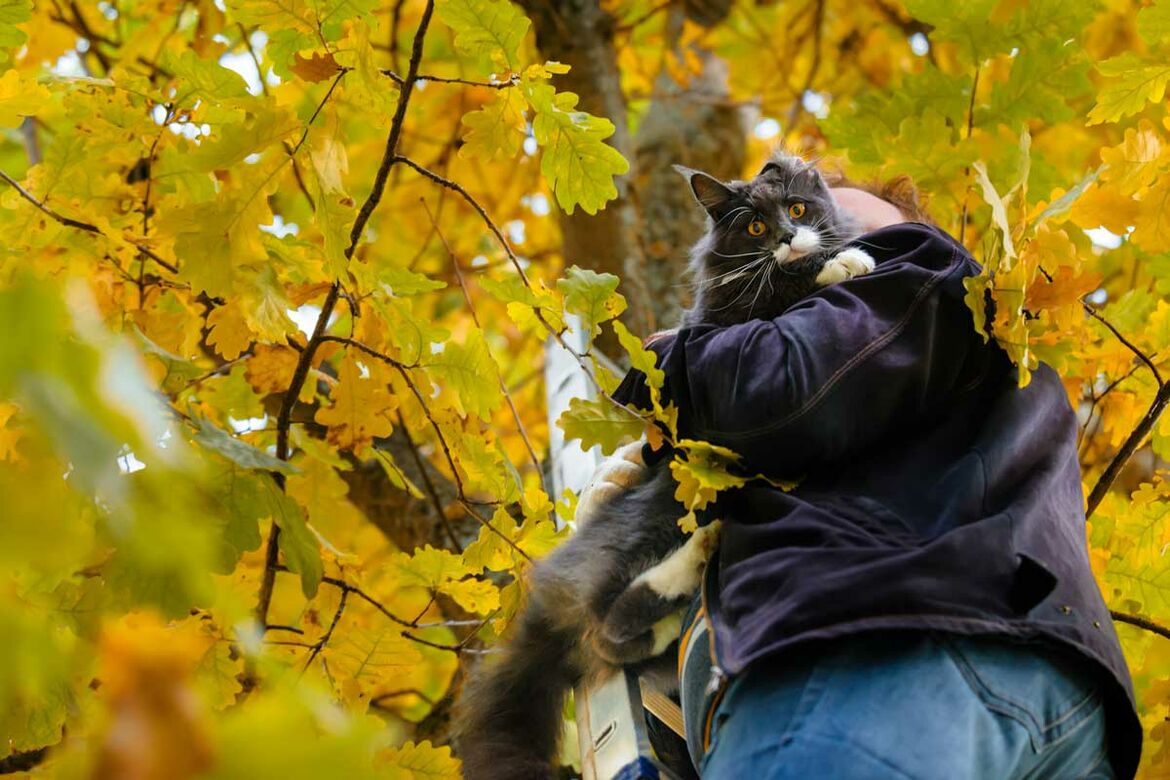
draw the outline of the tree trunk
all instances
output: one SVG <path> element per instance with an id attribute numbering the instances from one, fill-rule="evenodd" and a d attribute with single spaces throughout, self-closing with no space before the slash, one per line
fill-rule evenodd
<path id="1" fill-rule="evenodd" d="M 687 85 L 680 85 L 664 74 L 660 79 L 635 139 L 630 137 L 626 99 L 622 89 L 613 40 L 615 22 L 595 0 L 520 0 L 533 22 L 538 46 L 545 57 L 571 65 L 570 72 L 556 79 L 557 90 L 577 93 L 581 109 L 611 119 L 616 129 L 610 143 L 631 163 L 631 172 L 617 182 L 619 197 L 594 217 L 580 212 L 560 216 L 565 262 L 620 275 L 631 308 L 623 319 L 633 332 L 645 335 L 676 325 L 689 296 L 684 278 L 689 248 L 702 232 L 705 218 L 672 165 L 683 164 L 731 179 L 743 172 L 744 111 L 727 100 L 725 66 L 712 53 L 699 52 L 705 69 Z M 691 21 L 718 21 L 726 10 L 720 2 L 690 3 L 707 13 Z M 669 9 L 666 35 L 676 41 L 681 31 L 684 8 Z M 619 355 L 610 342 L 602 341 L 602 350 Z"/>
<path id="2" fill-rule="evenodd" d="M 568 73 L 557 77 L 554 83 L 558 91 L 568 91 L 579 95 L 579 109 L 608 118 L 614 123 L 616 133 L 608 140 L 634 167 L 635 161 L 628 130 L 626 101 L 621 87 L 613 41 L 614 19 L 602 10 L 597 0 L 522 0 L 521 4 L 533 23 L 538 47 L 546 58 L 560 61 L 572 67 Z M 635 333 L 649 333 L 656 325 L 648 304 L 650 297 L 644 278 L 644 256 L 640 238 L 639 218 L 628 185 L 637 173 L 632 169 L 630 175 L 617 180 L 618 198 L 592 217 L 578 209 L 571 215 L 560 213 L 565 263 L 619 275 L 630 307 L 623 319 Z M 602 349 L 612 355 L 618 354 L 609 342 L 602 342 Z"/>

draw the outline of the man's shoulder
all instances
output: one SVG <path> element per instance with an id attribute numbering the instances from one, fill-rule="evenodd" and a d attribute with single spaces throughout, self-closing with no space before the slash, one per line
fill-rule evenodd
<path id="1" fill-rule="evenodd" d="M 968 273 L 962 275 L 976 275 L 981 269 L 965 246 L 947 232 L 934 225 L 918 222 L 905 222 L 889 226 L 861 236 L 853 242 L 871 254 L 879 271 L 888 273 L 898 269 L 919 269 L 933 272 L 952 269 L 961 265 Z"/>

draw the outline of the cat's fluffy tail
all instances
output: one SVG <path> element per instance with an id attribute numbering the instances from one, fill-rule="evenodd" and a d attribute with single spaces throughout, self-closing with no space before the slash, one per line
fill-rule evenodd
<path id="1" fill-rule="evenodd" d="M 563 722 L 562 710 L 568 692 L 581 676 L 576 661 L 579 630 L 567 624 L 566 615 L 555 612 L 546 587 L 531 588 L 529 603 L 514 621 L 514 634 L 499 646 L 501 650 L 475 668 L 463 686 L 455 726 L 455 737 L 466 780 L 539 780 L 553 775 L 552 763 Z"/>

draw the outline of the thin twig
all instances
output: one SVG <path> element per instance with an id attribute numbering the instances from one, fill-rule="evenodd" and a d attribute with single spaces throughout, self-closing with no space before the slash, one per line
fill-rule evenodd
<path id="1" fill-rule="evenodd" d="M 1099 394 L 1090 393 L 1090 408 L 1084 424 L 1078 434 L 1078 453 L 1082 448 L 1082 444 L 1087 441 L 1086 437 L 1091 426 L 1097 406 L 1101 401 L 1113 392 L 1117 387 L 1136 373 L 1139 367 L 1136 363 L 1122 376 L 1114 380 Z"/>
<path id="2" fill-rule="evenodd" d="M 1151 358 L 1138 348 L 1086 301 L 1081 299 L 1081 304 L 1087 313 L 1102 324 L 1151 371 L 1158 385 L 1158 389 L 1152 402 L 1146 413 L 1123 443 L 1117 453 L 1102 473 L 1091 491 L 1086 504 L 1086 518 L 1091 517 L 1129 460 L 1141 445 L 1170 403 L 1170 385 L 1163 381 L 1161 374 Z"/>
<path id="3" fill-rule="evenodd" d="M 399 60 L 398 53 L 398 30 L 401 17 L 401 13 L 405 0 L 396 0 L 393 8 L 390 29 L 389 51 L 390 59 L 393 68 L 397 69 Z"/>
<path id="4" fill-rule="evenodd" d="M 323 109 L 343 77 L 349 72 L 350 68 L 339 68 L 339 70 L 322 100 L 319 102 L 314 111 L 306 123 L 304 129 L 300 138 L 289 153 L 289 157 L 294 157 L 305 142 L 309 133 L 311 127 L 316 119 Z"/>
<path id="5" fill-rule="evenodd" d="M 475 654 L 485 654 L 490 651 L 477 650 L 468 648 L 461 644 L 457 645 L 445 644 L 432 641 L 423 638 L 404 630 L 400 633 L 403 637 L 413 641 L 433 648 L 452 652 L 458 654 L 464 653 Z"/>
<path id="6" fill-rule="evenodd" d="M 339 622 L 345 608 L 350 591 L 343 588 L 338 607 L 327 630 L 320 640 L 314 644 L 313 648 L 302 668 L 302 675 L 311 666 L 313 662 L 330 640 Z"/>
<path id="7" fill-rule="evenodd" d="M 425 399 L 406 369 L 400 365 L 396 365 L 398 372 L 416 399 L 435 433 L 456 484 L 459 503 L 463 509 L 483 526 L 496 535 L 523 557 L 531 562 L 531 558 L 507 535 L 493 525 L 473 508 L 472 502 L 468 500 L 463 483 L 449 445 L 442 430 L 427 404 Z"/>
<path id="8" fill-rule="evenodd" d="M 103 235 L 100 229 L 91 224 L 63 216 L 50 208 L 27 191 L 14 179 L 5 172 L 0 171 L 0 177 L 11 186 L 26 200 L 31 203 L 44 213 L 63 225 L 99 235 Z"/>
<path id="9" fill-rule="evenodd" d="M 1151 405 L 1142 419 L 1126 439 L 1117 453 L 1098 479 L 1086 501 L 1086 519 L 1091 517 L 1126 464 L 1142 443 L 1170 403 L 1170 384 L 1164 384 L 1159 389 Z"/>
<path id="10" fill-rule="evenodd" d="M 1110 610 L 1111 617 L 1117 622 L 1128 624 L 1142 629 L 1158 635 L 1166 639 L 1170 639 L 1170 629 L 1149 619 L 1134 615 L 1117 611 Z"/>
<path id="11" fill-rule="evenodd" d="M 96 33 L 90 27 L 76 1 L 72 0 L 69 5 L 75 19 L 75 28 L 85 38 L 95 43 L 90 49 L 104 69 L 108 73 L 111 67 L 110 60 L 100 50 L 96 44 L 100 41 L 119 48 L 119 43 Z"/>
<path id="12" fill-rule="evenodd" d="M 432 181 L 457 193 L 477 212 L 481 219 L 493 234 L 516 270 L 521 280 L 528 287 L 532 287 L 530 282 L 510 244 L 504 236 L 502 232 L 487 213 L 485 209 L 467 190 L 457 183 L 442 176 L 403 156 L 398 156 L 396 159 Z"/>
<path id="13" fill-rule="evenodd" d="M 242 23 L 237 23 L 237 27 L 241 35 L 241 40 L 252 60 L 258 74 L 262 93 L 267 96 L 268 92 L 266 80 L 261 62 L 252 45 L 250 39 L 250 35 Z"/>
<path id="14" fill-rule="evenodd" d="M 1128 349 L 1144 364 L 1149 368 L 1153 375 L 1159 388 L 1165 384 L 1156 366 L 1150 358 L 1130 341 L 1113 325 L 1100 314 L 1090 303 L 1082 299 L 1080 301 L 1086 313 L 1101 323 Z"/>
<path id="15" fill-rule="evenodd" d="M 636 28 L 660 13 L 670 8 L 677 0 L 664 0 L 639 16 L 628 22 L 616 26 L 613 31 L 614 35 L 621 34 L 627 34 L 631 32 Z"/>
<path id="16" fill-rule="evenodd" d="M 438 224 L 425 199 L 419 199 L 435 231 L 448 254 L 461 291 L 475 326 L 482 331 L 482 326 L 466 283 L 457 257 Z M 544 481 L 540 463 L 515 404 L 503 379 L 497 370 L 498 384 L 512 415 L 519 434 L 529 455 L 531 462 L 545 492 L 550 493 Z M 488 347 L 488 357 L 495 362 Z"/>
<path id="17" fill-rule="evenodd" d="M 335 577 L 326 576 L 322 578 L 322 582 L 332 585 L 346 592 L 351 592 L 371 605 L 393 622 L 407 628 L 416 628 L 415 624 L 400 617 L 391 612 L 376 599 L 357 586 Z M 278 567 L 282 571 L 285 567 Z"/>
<path id="18" fill-rule="evenodd" d="M 357 340 L 347 337 L 331 335 L 323 335 L 320 340 L 322 342 L 328 342 L 337 343 L 357 349 L 390 365 L 397 368 L 415 368 L 418 364 L 405 364 Z"/>
<path id="19" fill-rule="evenodd" d="M 976 95 L 981 73 L 981 65 L 977 65 L 975 70 L 967 113 L 966 132 L 966 139 L 969 140 L 972 136 L 974 124 L 974 111 L 976 100 Z M 968 181 L 964 195 L 961 213 L 961 220 L 958 240 L 961 244 L 964 240 L 968 214 L 969 199 L 972 187 L 969 180 L 971 167 L 967 166 L 964 170 L 964 176 Z"/>
<path id="20" fill-rule="evenodd" d="M 414 77 L 416 81 L 424 81 L 436 83 L 465 85 L 466 86 L 482 87 L 499 90 L 514 86 L 520 83 L 520 74 L 513 74 L 507 81 L 494 81 L 488 82 L 471 80 L 454 77 L 444 77 L 427 74 L 419 74 Z M 401 87 L 406 79 L 389 69 L 384 69 L 379 72 L 388 77 Z"/>
<path id="21" fill-rule="evenodd" d="M 326 296 L 312 334 L 300 356 L 288 389 L 283 398 L 277 421 L 277 457 L 287 461 L 290 455 L 289 438 L 292 411 L 309 372 L 315 352 L 321 341 L 340 294 L 340 282 L 335 280 Z M 414 83 L 412 79 L 400 91 L 385 150 L 372 190 L 360 209 L 350 234 L 350 243 L 345 252 L 345 258 L 351 259 L 368 222 L 381 199 L 386 185 L 390 169 L 395 164 L 397 147 Z M 260 588 L 256 613 L 262 627 L 266 625 L 279 555 L 279 526 L 273 524 L 268 538 L 265 567 Z M 423 53 L 423 43 L 434 9 L 434 0 L 428 0 L 415 34 L 407 77 L 416 76 Z M 277 474 L 279 486 L 284 487 L 283 475 Z"/>
<path id="22" fill-rule="evenodd" d="M 0 169 L 0 178 L 15 189 L 21 197 L 31 203 L 41 211 L 63 225 L 108 238 L 100 229 L 91 224 L 63 216 L 50 208 L 27 191 L 14 179 Z M 177 267 L 159 256 L 151 250 L 135 243 L 136 249 L 165 269 L 173 273 L 177 272 Z"/>
<path id="23" fill-rule="evenodd" d="M 426 465 L 416 444 L 411 437 L 400 411 L 398 414 L 399 428 L 406 440 L 424 485 L 424 489 L 436 514 L 436 518 L 444 530 L 453 548 L 462 555 L 463 549 L 445 514 L 442 502 L 434 485 L 426 469 Z"/>

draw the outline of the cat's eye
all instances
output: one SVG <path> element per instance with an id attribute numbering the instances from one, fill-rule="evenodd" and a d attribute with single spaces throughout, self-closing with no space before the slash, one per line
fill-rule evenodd
<path id="1" fill-rule="evenodd" d="M 764 222 L 760 220 L 754 220 L 748 224 L 747 229 L 750 236 L 757 237 L 763 235 L 766 230 L 766 227 Z"/>
<path id="2" fill-rule="evenodd" d="M 806 213 L 806 207 L 804 203 L 800 202 L 793 202 L 788 209 L 788 213 L 792 218 L 799 219 Z"/>

